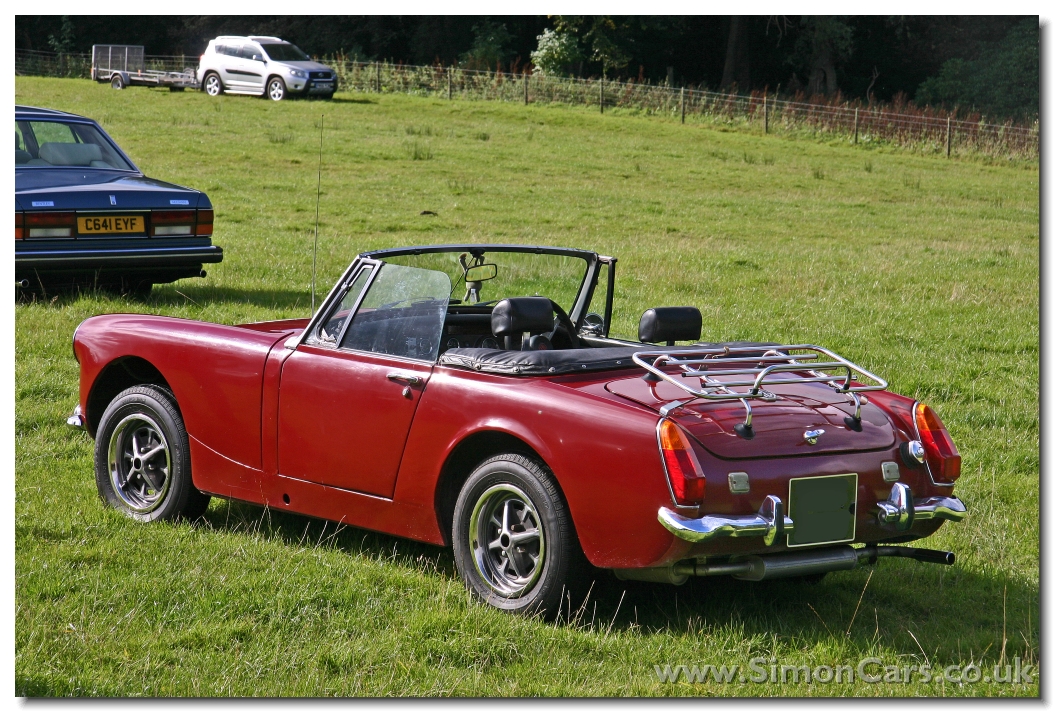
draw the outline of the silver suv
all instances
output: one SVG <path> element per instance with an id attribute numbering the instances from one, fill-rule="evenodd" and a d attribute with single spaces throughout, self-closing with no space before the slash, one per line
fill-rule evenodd
<path id="1" fill-rule="evenodd" d="M 337 86 L 336 72 L 332 68 L 314 61 L 296 46 L 275 37 L 253 36 L 221 36 L 210 41 L 204 54 L 200 57 L 197 78 L 203 90 L 211 96 L 217 96 L 222 93 L 264 95 L 275 101 L 279 101 L 292 94 L 315 95 L 331 98 Z"/>

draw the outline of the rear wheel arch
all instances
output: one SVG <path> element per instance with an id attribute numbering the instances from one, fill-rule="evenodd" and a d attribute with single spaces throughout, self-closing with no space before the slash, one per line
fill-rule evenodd
<path id="1" fill-rule="evenodd" d="M 551 472 L 562 497 L 566 500 L 558 477 L 537 450 L 520 438 L 506 432 L 493 430 L 474 432 L 463 439 L 453 448 L 443 464 L 435 491 L 435 511 L 442 535 L 447 546 L 452 544 L 451 536 L 455 506 L 462 487 L 474 470 L 483 462 L 495 456 L 505 454 L 519 454 L 534 460 Z"/>
<path id="2" fill-rule="evenodd" d="M 122 392 L 128 388 L 140 385 L 154 385 L 172 393 L 171 388 L 159 369 L 145 359 L 137 356 L 127 356 L 116 359 L 105 366 L 97 376 L 89 392 L 86 415 L 89 432 L 94 435 L 104 412 L 111 402 Z"/>

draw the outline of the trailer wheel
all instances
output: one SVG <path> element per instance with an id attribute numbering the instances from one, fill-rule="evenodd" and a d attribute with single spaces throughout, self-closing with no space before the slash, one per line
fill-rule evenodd
<path id="1" fill-rule="evenodd" d="M 121 90 L 125 87 L 125 83 L 123 78 L 120 74 L 116 73 L 111 76 L 110 83 L 112 88 L 116 90 Z"/>
<path id="2" fill-rule="evenodd" d="M 210 71 L 204 78 L 203 86 L 206 93 L 210 96 L 218 96 L 223 93 L 223 88 L 222 83 L 218 75 Z"/>

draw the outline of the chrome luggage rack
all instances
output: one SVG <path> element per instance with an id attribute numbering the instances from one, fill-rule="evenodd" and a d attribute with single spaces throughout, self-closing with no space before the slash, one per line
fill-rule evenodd
<path id="1" fill-rule="evenodd" d="M 854 414 L 846 419 L 847 426 L 855 430 L 860 429 L 860 410 L 864 402 L 858 393 L 887 389 L 888 383 L 881 378 L 827 349 L 813 345 L 780 345 L 767 347 L 761 356 L 756 355 L 766 346 L 704 347 L 657 351 L 639 351 L 632 355 L 633 361 L 646 370 L 645 379 L 654 382 L 663 380 L 686 392 L 691 398 L 668 403 L 659 410 L 664 417 L 674 410 L 698 398 L 717 401 L 740 400 L 746 411 L 745 421 L 735 426 L 736 433 L 746 438 L 753 438 L 751 399 L 777 401 L 778 395 L 762 387 L 767 384 L 771 386 L 807 383 L 824 383 L 839 393 L 847 395 L 854 405 Z M 685 378 L 700 378 L 700 388 L 695 388 L 685 382 Z M 680 368 L 676 377 L 661 370 L 663 366 Z M 871 381 L 871 386 L 860 382 L 861 378 Z M 794 374 L 775 378 L 775 374 Z"/>

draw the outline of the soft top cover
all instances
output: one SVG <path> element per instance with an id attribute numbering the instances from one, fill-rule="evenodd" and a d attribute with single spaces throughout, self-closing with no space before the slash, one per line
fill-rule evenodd
<path id="1" fill-rule="evenodd" d="M 447 350 L 438 358 L 439 365 L 463 368 L 488 373 L 506 375 L 554 375 L 570 373 L 620 369 L 637 367 L 632 360 L 632 354 L 639 351 L 661 351 L 665 348 L 642 345 L 622 347 L 550 350 L 538 351 L 518 351 L 478 348 L 456 348 Z M 759 346 L 759 355 L 770 347 L 780 345 L 773 342 L 757 342 L 738 341 L 732 342 L 692 344 L 700 348 Z M 685 347 L 669 348 L 669 350 L 683 351 Z"/>

